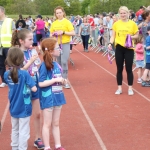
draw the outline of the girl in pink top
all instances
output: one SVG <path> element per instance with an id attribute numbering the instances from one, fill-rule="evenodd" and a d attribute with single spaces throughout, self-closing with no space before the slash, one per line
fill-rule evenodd
<path id="1" fill-rule="evenodd" d="M 136 68 L 138 68 L 138 78 L 137 83 L 142 83 L 142 78 L 141 80 L 142 72 L 142 67 L 143 69 L 145 65 L 144 62 L 144 50 L 143 41 L 143 37 L 140 33 L 138 37 L 135 41 L 136 45 L 135 51 L 136 55 Z"/>

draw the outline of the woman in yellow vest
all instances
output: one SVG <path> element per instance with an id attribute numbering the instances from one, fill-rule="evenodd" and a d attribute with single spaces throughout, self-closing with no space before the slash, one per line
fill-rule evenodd
<path id="1" fill-rule="evenodd" d="M 110 38 L 110 42 L 108 45 L 109 49 L 115 41 L 116 49 L 115 56 L 116 60 L 117 72 L 117 80 L 118 88 L 115 94 L 119 94 L 118 95 L 122 93 L 122 86 L 123 74 L 122 76 L 124 62 L 125 60 L 125 66 L 127 74 L 128 86 L 128 95 L 133 95 L 134 93 L 132 89 L 133 81 L 133 76 L 132 67 L 134 56 L 134 47 L 128 48 L 125 47 L 126 38 L 128 34 L 132 36 L 131 37 L 132 40 L 137 38 L 138 36 L 138 28 L 135 22 L 131 20 L 129 20 L 129 11 L 127 7 L 126 6 L 122 6 L 119 8 L 119 12 L 120 20 L 116 21 L 113 25 L 112 29 L 113 29 L 112 37 Z"/>
<path id="2" fill-rule="evenodd" d="M 6 86 L 6 84 L 4 78 L 4 72 L 6 71 L 5 64 L 5 58 L 6 60 L 8 50 L 11 46 L 12 31 L 15 29 L 15 24 L 11 18 L 7 18 L 5 15 L 5 8 L 1 6 L 0 7 L 0 74 L 2 82 L 0 85 L 0 88 L 2 88 Z"/>
<path id="3" fill-rule="evenodd" d="M 67 79 L 68 75 L 68 61 L 70 53 L 70 46 L 71 36 L 75 35 L 74 29 L 72 23 L 64 17 L 66 17 L 66 15 L 64 9 L 61 7 L 59 6 L 55 8 L 54 12 L 56 19 L 52 24 L 50 30 L 51 36 L 56 36 L 57 39 L 58 37 L 58 44 L 59 42 L 61 49 L 62 47 L 61 54 L 58 58 L 58 62 L 61 66 L 63 71 L 62 73 L 62 77 L 66 79 Z M 69 83 L 68 85 L 67 81 L 64 87 L 65 88 L 70 88 Z"/>

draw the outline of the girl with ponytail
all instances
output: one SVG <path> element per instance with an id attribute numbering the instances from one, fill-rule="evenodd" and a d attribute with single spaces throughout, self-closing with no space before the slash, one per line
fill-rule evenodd
<path id="1" fill-rule="evenodd" d="M 38 148 L 36 149 L 44 149 L 44 145 L 41 139 L 41 113 L 39 99 L 39 95 L 38 78 L 38 65 L 40 64 L 40 60 L 36 51 L 36 50 L 31 48 L 31 47 L 33 43 L 33 34 L 30 30 L 26 29 L 23 29 L 19 31 L 17 29 L 14 33 L 13 31 L 12 39 L 11 43 L 13 47 L 19 47 L 22 51 L 24 55 L 23 57 L 24 59 L 23 65 L 22 69 L 27 70 L 30 76 L 32 77 L 36 84 L 37 90 L 36 92 L 31 92 L 31 96 L 33 108 L 34 123 L 35 133 L 35 137 L 34 146 Z"/>
<path id="2" fill-rule="evenodd" d="M 40 97 L 40 104 L 41 108 L 43 111 L 43 125 L 42 132 L 45 149 L 43 150 L 51 150 L 50 143 L 49 141 L 50 137 L 49 133 L 50 131 L 50 127 L 52 127 L 55 145 L 55 150 L 66 150 L 61 146 L 60 137 L 60 133 L 59 124 L 60 116 L 62 105 L 66 104 L 66 102 L 62 88 L 62 85 L 66 84 L 66 79 L 62 78 L 62 69 L 60 65 L 55 61 L 56 59 L 60 54 L 60 49 L 56 39 L 52 38 L 47 38 L 42 41 L 41 46 L 43 53 L 43 58 L 44 62 L 41 65 L 39 69 L 39 77 Z"/>
<path id="3" fill-rule="evenodd" d="M 4 77 L 5 80 L 8 85 L 9 89 L 9 94 L 10 107 L 9 107 L 11 118 L 12 129 L 11 136 L 11 141 L 12 139 L 11 145 L 12 149 L 20 149 L 24 150 L 28 149 L 28 140 L 30 136 L 30 117 L 32 113 L 32 107 L 30 95 L 30 91 L 36 92 L 37 88 L 36 88 L 34 80 L 31 78 L 27 71 L 21 69 L 23 64 L 24 59 L 24 55 L 22 51 L 18 48 L 10 48 L 6 59 L 6 63 L 7 65 L 10 69 L 9 70 L 5 72 Z"/>

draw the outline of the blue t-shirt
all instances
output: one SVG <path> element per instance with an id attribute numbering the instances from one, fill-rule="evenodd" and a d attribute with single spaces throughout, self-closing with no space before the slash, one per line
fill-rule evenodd
<path id="1" fill-rule="evenodd" d="M 18 70 L 18 83 L 13 83 L 13 82 L 10 76 L 10 71 L 6 71 L 4 75 L 4 78 L 7 84 L 8 84 L 9 90 L 9 95 L 8 95 L 10 103 L 10 108 L 9 106 L 11 116 L 15 118 L 24 118 L 30 116 L 31 116 L 32 112 L 32 108 L 30 92 L 31 90 L 29 89 L 33 87 L 34 85 L 35 87 L 35 82 L 33 80 L 30 76 L 28 72 L 24 70 Z"/>
<path id="2" fill-rule="evenodd" d="M 146 63 L 150 63 L 150 49 L 147 50 L 146 48 Z M 150 36 L 147 36 L 146 39 L 146 47 L 150 46 Z"/>
<path id="3" fill-rule="evenodd" d="M 63 91 L 62 90 L 62 85 L 58 84 L 60 83 L 56 83 L 52 85 L 47 87 L 42 87 L 41 89 L 41 86 L 39 91 L 40 99 L 40 105 L 42 110 L 46 108 L 48 108 L 56 106 L 60 106 L 64 104 L 66 104 L 66 102 Z M 45 80 L 49 80 L 53 78 L 58 77 L 58 76 L 61 77 L 61 71 L 57 62 L 53 62 L 54 68 L 51 70 L 47 70 L 44 62 L 43 62 L 40 67 L 39 70 L 39 82 L 44 82 Z"/>
<path id="4" fill-rule="evenodd" d="M 37 90 L 36 92 L 31 92 L 32 100 L 39 99 L 39 94 L 38 79 L 38 67 L 35 63 L 34 61 L 33 65 L 32 63 L 28 69 L 28 72 L 30 75 L 34 80 L 36 84 Z M 25 50 L 24 53 L 24 65 L 30 60 L 32 56 L 32 52 L 37 50 L 32 49 L 34 50 Z"/>

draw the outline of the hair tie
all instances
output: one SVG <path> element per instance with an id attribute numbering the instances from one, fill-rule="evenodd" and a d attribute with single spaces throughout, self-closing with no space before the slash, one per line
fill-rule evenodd
<path id="1" fill-rule="evenodd" d="M 11 71 L 13 68 L 19 69 L 23 66 L 21 65 L 19 66 L 11 66 L 9 67 Z"/>

